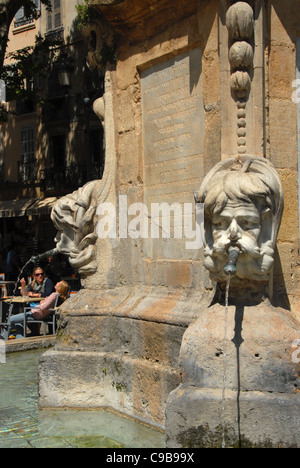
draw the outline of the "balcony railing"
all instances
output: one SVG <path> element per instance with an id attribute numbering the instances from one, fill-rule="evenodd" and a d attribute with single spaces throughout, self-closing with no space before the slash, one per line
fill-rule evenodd
<path id="1" fill-rule="evenodd" d="M 66 165 L 58 167 L 52 167 L 40 170 L 37 169 L 37 160 L 32 160 L 26 163 L 19 161 L 18 164 L 18 183 L 21 184 L 36 183 L 41 184 L 42 191 L 47 191 L 64 192 L 68 190 L 73 190 L 92 180 L 102 179 L 104 168 L 104 163 L 90 163 L 90 165 L 84 164 L 78 164 Z M 0 164 L 0 183 L 3 183 L 3 164 Z"/>
<path id="2" fill-rule="evenodd" d="M 33 17 L 25 18 L 27 17 L 23 17 L 19 19 L 18 18 L 15 22 L 14 20 L 14 28 L 18 28 L 27 25 L 35 23 Z"/>
<path id="3" fill-rule="evenodd" d="M 37 177 L 36 165 L 36 161 L 37 160 L 33 159 L 32 160 L 25 162 L 19 161 L 18 164 L 18 182 L 32 182 L 36 181 Z"/>
<path id="4" fill-rule="evenodd" d="M 104 165 L 97 163 L 92 163 L 88 171 L 87 165 L 77 164 L 53 168 L 44 169 L 40 171 L 41 175 L 41 179 L 44 185 L 44 189 L 47 191 L 58 191 L 77 188 L 92 180 L 101 179 L 103 175 Z"/>
<path id="5" fill-rule="evenodd" d="M 45 36 L 50 43 L 57 44 L 58 42 L 62 42 L 64 38 L 64 27 L 61 27 L 47 32 L 45 35 Z"/>

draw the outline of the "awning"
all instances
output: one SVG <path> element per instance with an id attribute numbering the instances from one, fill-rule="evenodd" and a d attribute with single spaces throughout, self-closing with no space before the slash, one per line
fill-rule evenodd
<path id="1" fill-rule="evenodd" d="M 35 204 L 36 199 L 18 199 L 20 200 L 15 200 L 1 201 L 0 204 L 0 218 L 4 218 L 17 217 L 25 216 L 27 210 L 34 202 Z"/>
<path id="2" fill-rule="evenodd" d="M 30 205 L 26 211 L 27 216 L 28 215 L 45 215 L 50 214 L 53 207 L 56 202 L 57 202 L 58 198 L 54 197 L 49 197 L 51 198 L 39 199 L 35 200 L 32 205 Z"/>
<path id="3" fill-rule="evenodd" d="M 50 214 L 52 208 L 58 199 L 59 198 L 53 197 L 48 198 L 40 199 L 22 199 L 16 200 L 0 201 L 0 218 L 4 218 L 21 217 L 27 215 L 45 215 Z"/>

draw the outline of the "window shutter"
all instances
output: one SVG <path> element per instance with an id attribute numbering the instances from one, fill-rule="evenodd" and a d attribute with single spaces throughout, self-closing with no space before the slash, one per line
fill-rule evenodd
<path id="1" fill-rule="evenodd" d="M 62 25 L 62 19 L 61 4 L 61 0 L 52 0 L 52 11 L 48 12 L 47 21 L 47 31 L 49 31 L 57 29 L 61 27 Z"/>
<path id="2" fill-rule="evenodd" d="M 54 0 L 54 25 L 55 29 L 60 27 L 62 24 L 62 19 L 61 4 L 61 0 Z"/>
<path id="3" fill-rule="evenodd" d="M 47 31 L 51 31 L 52 29 L 52 16 L 51 12 L 48 12 L 47 17 Z"/>

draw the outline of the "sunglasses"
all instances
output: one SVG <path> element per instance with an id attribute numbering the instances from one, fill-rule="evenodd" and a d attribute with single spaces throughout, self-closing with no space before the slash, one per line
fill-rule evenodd
<path id="1" fill-rule="evenodd" d="M 35 276 L 44 276 L 44 273 L 37 273 L 39 274 L 35 274 Z"/>

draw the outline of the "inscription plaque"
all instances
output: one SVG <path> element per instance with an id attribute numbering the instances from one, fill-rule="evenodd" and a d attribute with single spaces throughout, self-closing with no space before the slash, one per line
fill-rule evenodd
<path id="1" fill-rule="evenodd" d="M 184 213 L 184 204 L 191 204 L 193 211 L 195 207 L 193 194 L 203 180 L 203 156 L 205 121 L 204 108 L 202 94 L 202 54 L 200 49 L 194 49 L 162 63 L 153 66 L 141 74 L 143 130 L 144 172 L 144 192 L 145 202 L 150 212 L 152 204 L 180 204 Z M 156 258 L 190 258 L 186 252 L 186 240 L 176 236 L 177 225 L 184 223 L 185 219 L 175 219 L 175 215 L 172 211 L 171 218 L 172 234 L 170 238 L 158 241 L 153 239 L 145 246 L 145 252 Z M 164 231 L 160 217 L 154 219 L 152 211 L 151 218 L 153 223 L 161 227 L 162 238 Z"/>
<path id="2" fill-rule="evenodd" d="M 142 73 L 142 101 L 143 123 L 144 167 L 145 195 L 147 201 L 159 203 L 164 202 L 171 203 L 176 202 L 181 203 L 193 201 L 193 191 L 197 189 L 203 178 L 203 151 L 204 129 L 204 115 L 201 80 L 201 49 L 195 49 L 168 61 L 154 66 Z"/>

